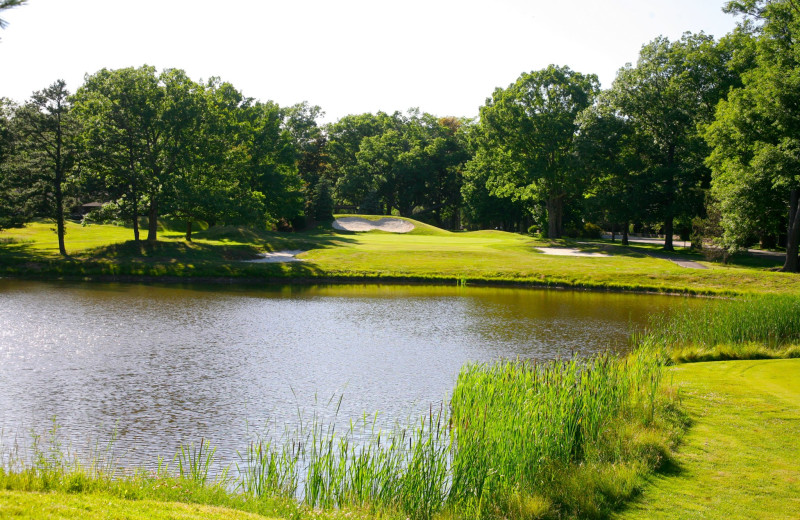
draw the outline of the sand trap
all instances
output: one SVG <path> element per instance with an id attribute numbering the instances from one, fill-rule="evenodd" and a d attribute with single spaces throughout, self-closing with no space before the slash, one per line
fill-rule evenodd
<path id="1" fill-rule="evenodd" d="M 343 217 L 335 220 L 332 225 L 334 229 L 347 231 L 362 232 L 376 230 L 395 233 L 406 233 L 412 231 L 415 227 L 413 223 L 400 219 L 388 217 L 377 220 L 369 220 L 359 217 Z"/>
<path id="2" fill-rule="evenodd" d="M 303 252 L 302 250 L 287 250 L 285 251 L 279 251 L 261 254 L 259 258 L 251 260 L 242 261 L 249 263 L 265 263 L 288 262 L 300 262 L 305 260 L 297 258 L 295 256 Z"/>
<path id="3" fill-rule="evenodd" d="M 607 258 L 611 256 L 603 253 L 591 252 L 584 252 L 578 249 L 572 248 L 544 247 L 537 247 L 536 249 L 544 254 L 560 256 L 587 257 L 603 257 Z"/>

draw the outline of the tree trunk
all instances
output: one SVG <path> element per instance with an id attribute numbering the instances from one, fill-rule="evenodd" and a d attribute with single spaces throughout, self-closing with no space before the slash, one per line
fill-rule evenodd
<path id="1" fill-rule="evenodd" d="M 133 213 L 132 220 L 134 236 L 135 243 L 139 243 L 140 241 L 139 221 L 138 204 L 134 200 L 133 207 Z"/>
<path id="2" fill-rule="evenodd" d="M 615 242 L 616 236 L 616 229 L 614 224 L 611 224 L 611 241 L 614 242 Z"/>
<path id="3" fill-rule="evenodd" d="M 191 242 L 192 240 L 192 226 L 193 222 L 191 220 L 187 220 L 186 225 L 186 232 L 185 237 L 186 241 Z"/>
<path id="4" fill-rule="evenodd" d="M 65 247 L 65 224 L 63 202 L 63 196 L 61 184 L 61 179 L 57 178 L 55 187 L 56 209 L 56 217 L 59 251 L 62 256 L 68 256 Z"/>
<path id="5" fill-rule="evenodd" d="M 61 150 L 62 146 L 62 139 L 61 126 L 60 122 L 57 131 L 56 153 L 55 176 L 54 184 L 56 208 L 55 206 L 59 251 L 62 256 L 67 256 L 65 245 L 65 229 L 62 186 L 64 174 Z"/>
<path id="6" fill-rule="evenodd" d="M 664 247 L 664 251 L 674 251 L 673 242 L 674 226 L 673 228 L 674 218 L 672 214 L 671 214 L 665 218 L 664 227 L 665 236 Z"/>
<path id="7" fill-rule="evenodd" d="M 156 197 L 151 195 L 151 199 L 148 216 L 148 234 L 147 241 L 153 243 L 157 242 L 157 225 L 158 209 Z"/>
<path id="8" fill-rule="evenodd" d="M 546 202 L 546 208 L 548 216 L 548 238 L 561 238 L 563 228 L 562 224 L 563 208 L 563 200 L 559 195 L 554 197 L 550 197 Z"/>
<path id="9" fill-rule="evenodd" d="M 630 222 L 626 221 L 622 230 L 622 242 L 621 242 L 623 246 L 628 246 L 629 244 L 628 229 L 629 231 L 629 223 Z"/>
<path id="10" fill-rule="evenodd" d="M 664 247 L 664 251 L 674 251 L 673 242 L 674 226 L 674 210 L 673 206 L 675 201 L 675 188 L 674 184 L 675 180 L 673 167 L 675 160 L 675 144 L 669 144 L 666 166 L 669 173 L 669 177 L 666 186 L 667 195 L 666 206 L 666 215 L 664 223 L 665 240 Z"/>
<path id="11" fill-rule="evenodd" d="M 784 265 L 780 270 L 784 272 L 798 272 L 798 246 L 800 243 L 800 211 L 798 211 L 798 203 L 800 199 L 800 191 L 793 188 L 790 192 L 789 216 L 787 230 L 786 256 Z"/>

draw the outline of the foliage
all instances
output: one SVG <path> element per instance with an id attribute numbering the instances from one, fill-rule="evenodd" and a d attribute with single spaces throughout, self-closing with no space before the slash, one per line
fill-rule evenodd
<path id="1" fill-rule="evenodd" d="M 708 151 L 698 126 L 711 121 L 717 103 L 737 81 L 737 74 L 727 66 L 733 52 L 725 45 L 719 44 L 708 35 L 685 33 L 680 40 L 672 42 L 662 36 L 642 47 L 636 66 L 628 65 L 620 70 L 608 95 L 608 103 L 636 132 L 636 150 L 644 182 L 637 185 L 644 190 L 637 194 L 649 203 L 651 216 L 661 219 L 665 236 L 664 249 L 673 250 L 672 239 L 675 219 L 682 217 L 690 219 L 701 213 L 704 200 L 704 190 L 708 185 L 710 174 L 704 163 Z"/>
<path id="2" fill-rule="evenodd" d="M 133 224 L 134 239 L 139 240 L 138 222 L 146 207 L 149 222 L 148 241 L 154 241 L 158 230 L 154 225 L 161 214 L 186 221 L 186 238 L 191 240 L 193 223 L 198 221 L 235 223 L 252 222 L 263 225 L 297 217 L 303 213 L 303 185 L 297 171 L 295 147 L 288 130 L 283 129 L 283 113 L 276 104 L 255 102 L 245 98 L 232 85 L 213 78 L 204 84 L 195 83 L 180 69 L 167 69 L 158 74 L 153 67 L 144 66 L 137 69 L 102 70 L 89 77 L 76 95 L 76 110 L 84 123 L 85 162 L 94 176 L 86 179 L 85 187 L 97 197 L 113 200 Z"/>
<path id="3" fill-rule="evenodd" d="M 800 241 L 800 179 L 797 173 L 800 162 L 800 141 L 797 137 L 800 126 L 800 113 L 797 109 L 800 89 L 800 55 L 796 41 L 800 20 L 795 4 L 789 1 L 753 2 L 731 2 L 729 7 L 756 14 L 763 23 L 755 37 L 756 66 L 744 74 L 742 88 L 733 91 L 726 102 L 720 103 L 715 120 L 706 131 L 706 138 L 713 149 L 707 161 L 714 173 L 712 191 L 722 213 L 723 245 L 732 250 L 745 246 L 760 234 L 776 234 L 782 222 L 787 224 L 787 253 L 783 271 L 799 271 L 798 252 Z"/>
<path id="4" fill-rule="evenodd" d="M 311 214 L 316 221 L 328 221 L 333 220 L 333 214 L 334 208 L 331 183 L 327 178 L 321 178 L 314 187 L 311 200 Z"/>
<path id="5" fill-rule="evenodd" d="M 36 207 L 38 215 L 53 218 L 56 222 L 60 255 L 66 256 L 65 239 L 65 192 L 74 177 L 78 158 L 78 140 L 79 124 L 73 116 L 69 93 L 63 80 L 59 80 L 47 88 L 33 93 L 29 102 L 15 112 L 13 122 L 17 140 L 16 152 L 9 172 L 18 178 L 17 186 L 24 187 L 25 203 Z"/>
<path id="6" fill-rule="evenodd" d="M 579 113 L 592 104 L 599 87 L 597 77 L 574 72 L 568 68 L 551 65 L 543 70 L 522 74 L 516 82 L 505 89 L 498 88 L 480 111 L 481 127 L 484 132 L 482 161 L 500 163 L 507 167 L 497 170 L 489 181 L 494 195 L 526 202 L 530 205 L 546 205 L 548 217 L 548 237 L 559 238 L 563 230 L 562 221 L 564 201 L 575 194 L 578 180 L 573 151 L 573 141 L 577 128 L 576 120 Z"/>
<path id="7" fill-rule="evenodd" d="M 25 202 L 28 198 L 24 195 L 28 188 L 19 175 L 14 175 L 12 161 L 14 153 L 16 137 L 13 130 L 13 116 L 16 106 L 9 100 L 5 98 L 0 98 L 0 229 L 20 226 L 32 216 Z"/>
<path id="8" fill-rule="evenodd" d="M 370 213 L 389 214 L 395 211 L 401 215 L 422 218 L 428 214 L 440 226 L 446 219 L 451 221 L 451 227 L 456 227 L 455 216 L 461 203 L 459 171 L 467 156 L 460 130 L 464 121 L 454 118 L 437 118 L 429 114 L 420 114 L 418 110 L 409 110 L 406 115 L 396 112 L 391 115 L 383 113 L 348 116 L 329 127 L 329 154 L 336 183 L 334 196 L 338 204 L 356 206 Z"/>

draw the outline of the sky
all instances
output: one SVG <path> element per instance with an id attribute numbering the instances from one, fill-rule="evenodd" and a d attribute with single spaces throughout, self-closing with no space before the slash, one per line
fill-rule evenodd
<path id="1" fill-rule="evenodd" d="M 246 96 L 287 106 L 306 101 L 325 110 L 325 121 L 334 121 L 348 114 L 416 108 L 440 116 L 474 117 L 496 87 L 507 87 L 522 73 L 543 68 L 550 64 L 565 65 L 578 72 L 597 74 L 604 89 L 610 87 L 619 68 L 636 60 L 641 46 L 660 35 L 677 40 L 684 31 L 702 32 L 720 37 L 734 29 L 737 19 L 721 11 L 724 0 L 244 0 L 28 0 L 28 4 L 0 13 L 9 25 L 0 35 L 0 95 L 21 102 L 61 78 L 73 93 L 83 82 L 84 76 L 106 68 L 152 65 L 158 68 L 182 68 L 196 81 L 215 76 L 231 83 Z"/>

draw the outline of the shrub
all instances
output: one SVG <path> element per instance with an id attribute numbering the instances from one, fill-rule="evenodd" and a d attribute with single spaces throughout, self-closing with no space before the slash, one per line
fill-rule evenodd
<path id="1" fill-rule="evenodd" d="M 602 228 L 590 222 L 584 224 L 581 236 L 585 238 L 598 239 L 602 237 L 603 232 Z"/>

